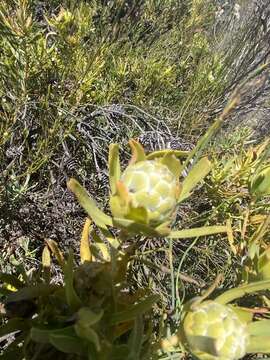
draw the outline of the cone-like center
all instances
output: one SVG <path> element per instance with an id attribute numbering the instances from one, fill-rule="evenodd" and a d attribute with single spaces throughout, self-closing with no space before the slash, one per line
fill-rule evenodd
<path id="1" fill-rule="evenodd" d="M 184 323 L 184 332 L 191 352 L 198 358 L 204 360 L 236 360 L 242 358 L 246 353 L 247 346 L 249 341 L 249 336 L 246 324 L 242 322 L 234 311 L 230 307 L 211 301 L 207 301 L 197 306 L 195 310 L 188 313 L 185 318 Z"/>
<path id="2" fill-rule="evenodd" d="M 174 175 L 168 168 L 168 167 L 155 160 L 145 160 L 147 161 L 142 161 L 128 167 L 124 172 L 121 178 L 121 180 L 127 187 L 132 203 L 133 207 L 144 207 L 147 211 L 151 223 L 161 223 L 165 221 L 170 217 L 176 206 L 179 186 L 178 179 L 176 179 Z"/>

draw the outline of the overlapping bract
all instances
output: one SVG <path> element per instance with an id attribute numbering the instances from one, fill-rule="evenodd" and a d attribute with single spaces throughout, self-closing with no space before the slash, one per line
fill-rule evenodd
<path id="1" fill-rule="evenodd" d="M 109 161 L 110 185 L 111 190 L 110 201 L 110 206 L 113 217 L 114 224 L 128 230 L 129 233 L 142 233 L 150 235 L 164 236 L 170 233 L 169 225 L 171 223 L 176 206 L 179 201 L 181 190 L 179 179 L 181 174 L 182 165 L 174 151 L 166 150 L 146 155 L 142 146 L 136 141 L 131 139 L 129 143 L 131 148 L 132 154 L 131 160 L 125 170 L 121 174 L 119 156 L 119 148 L 117 144 L 112 144 L 110 148 Z"/>
<path id="2" fill-rule="evenodd" d="M 205 301 L 188 312 L 184 320 L 184 331 L 187 345 L 192 353 L 198 358 L 204 360 L 236 360 L 242 358 L 246 353 L 249 340 L 249 335 L 246 324 L 242 322 L 236 313 L 229 307 L 218 303 L 214 301 Z M 205 344 L 207 343 L 207 339 L 211 339 L 208 345 L 212 353 L 206 352 Z"/>
<path id="3" fill-rule="evenodd" d="M 125 189 L 127 198 L 127 205 L 133 208 L 141 208 L 145 210 L 150 225 L 159 225 L 170 219 L 173 212 L 176 206 L 180 191 L 179 181 L 169 169 L 168 167 L 157 160 L 145 160 L 129 166 L 126 169 L 123 173 L 120 180 L 122 185 Z M 115 206 L 115 204 L 112 200 L 111 205 L 111 209 L 114 216 L 118 217 L 129 218 L 129 211 L 128 206 Z"/>

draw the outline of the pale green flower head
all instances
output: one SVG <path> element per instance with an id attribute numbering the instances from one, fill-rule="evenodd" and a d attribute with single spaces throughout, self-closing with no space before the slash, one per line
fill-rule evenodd
<path id="1" fill-rule="evenodd" d="M 236 360 L 242 358 L 246 353 L 249 342 L 249 334 L 246 323 L 242 322 L 236 313 L 229 307 L 218 303 L 214 301 L 206 301 L 195 306 L 195 308 L 188 312 L 184 320 L 184 333 L 188 348 L 196 357 L 202 360 Z"/>
<path id="2" fill-rule="evenodd" d="M 131 206 L 135 208 L 142 207 L 146 209 L 149 221 L 152 224 L 160 224 L 170 218 L 174 211 L 177 203 L 177 199 L 179 195 L 179 181 L 169 169 L 167 166 L 155 160 L 147 160 L 128 166 L 121 177 L 121 181 L 126 187 L 130 198 Z"/>

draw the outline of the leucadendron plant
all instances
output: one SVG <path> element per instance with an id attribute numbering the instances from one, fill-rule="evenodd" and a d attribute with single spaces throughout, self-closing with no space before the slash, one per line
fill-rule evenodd
<path id="1" fill-rule="evenodd" d="M 270 281 L 266 280 L 243 285 L 233 289 L 224 292 L 213 300 L 207 300 L 207 298 L 213 290 L 213 287 L 201 297 L 197 297 L 191 300 L 184 305 L 180 328 L 177 334 L 168 339 L 162 341 L 161 346 L 165 352 L 169 352 L 180 345 L 190 352 L 197 358 L 203 360 L 235 360 L 243 358 L 246 354 L 253 353 L 270 353 L 270 321 L 268 317 L 256 316 L 256 313 L 268 315 L 269 311 L 266 309 L 256 309 L 238 306 L 232 302 L 249 294 L 256 293 L 260 291 L 268 290 L 270 286 Z"/>
<path id="2" fill-rule="evenodd" d="M 130 293 L 126 278 L 127 267 L 132 249 L 128 248 L 125 252 L 114 253 L 111 261 L 105 261 L 100 252 L 96 258 L 89 243 L 89 236 L 97 241 L 103 242 L 95 232 L 89 219 L 87 219 L 83 229 L 80 248 L 81 258 L 79 265 L 75 265 L 72 250 L 66 259 L 54 240 L 47 240 L 42 255 L 42 266 L 40 270 L 28 275 L 23 271 L 19 280 L 16 276 L 5 274 L 0 274 L 0 280 L 5 284 L 0 291 L 1 295 L 5 297 L 1 310 L 4 323 L 0 330 L 0 336 L 2 340 L 10 338 L 0 353 L 3 359 L 75 359 L 117 360 L 124 359 L 136 360 L 150 358 L 155 341 L 152 330 L 152 307 L 159 302 L 159 296 L 151 294 L 148 289 L 141 288 L 137 291 Z M 53 269 L 52 256 L 56 258 L 63 278 L 63 283 L 57 283 L 51 278 Z"/>
<path id="3" fill-rule="evenodd" d="M 118 145 L 111 145 L 109 154 L 110 194 L 111 216 L 104 213 L 81 185 L 73 178 L 68 183 L 69 189 L 73 191 L 88 215 L 83 230 L 80 245 L 81 263 L 76 266 L 72 250 L 66 258 L 55 241 L 47 240 L 42 255 L 42 266 L 40 270 L 30 274 L 22 270 L 20 278 L 9 274 L 0 274 L 0 280 L 6 285 L 1 288 L 1 293 L 4 297 L 2 313 L 4 324 L 0 331 L 0 336 L 11 335 L 11 340 L 2 352 L 6 359 L 16 357 L 20 359 L 85 359 L 108 360 L 119 359 L 140 360 L 153 358 L 159 343 L 158 338 L 152 331 L 153 322 L 152 315 L 153 309 L 160 300 L 158 296 L 143 288 L 131 293 L 126 275 L 137 245 L 135 240 L 126 245 L 125 240 L 139 234 L 146 236 L 165 236 L 171 238 L 195 237 L 227 231 L 227 226 L 209 226 L 177 231 L 171 230 L 170 226 L 174 219 L 177 204 L 189 197 L 193 189 L 211 170 L 211 162 L 205 157 L 198 160 L 184 180 L 180 182 L 180 175 L 190 156 L 183 152 L 168 150 L 154 152 L 146 155 L 141 145 L 136 140 L 131 140 L 132 158 L 126 169 L 121 174 Z M 52 255 L 56 258 L 64 281 L 56 284 L 52 272 Z M 188 157 L 183 162 L 178 159 L 183 155 Z M 114 229 L 119 229 L 117 238 Z"/>
<path id="4" fill-rule="evenodd" d="M 189 153 L 184 151 L 166 150 L 157 151 L 146 154 L 140 143 L 133 139 L 129 141 L 132 154 L 129 164 L 122 173 L 120 165 L 118 144 L 111 144 L 109 150 L 109 167 L 110 201 L 111 214 L 106 214 L 98 207 L 94 200 L 87 192 L 74 178 L 68 182 L 69 189 L 75 194 L 81 205 L 90 217 L 103 233 L 108 233 L 108 228 L 113 227 L 121 230 L 120 241 L 111 240 L 114 247 L 120 246 L 122 234 L 124 239 L 137 234 L 149 236 L 175 238 L 184 238 L 208 235 L 228 231 L 227 226 L 210 226 L 181 230 L 172 230 L 171 226 L 174 220 L 178 204 L 187 199 L 195 188 L 211 170 L 211 163 L 207 157 L 200 158 L 193 166 L 184 180 L 180 182 L 180 176 L 190 158 Z"/>

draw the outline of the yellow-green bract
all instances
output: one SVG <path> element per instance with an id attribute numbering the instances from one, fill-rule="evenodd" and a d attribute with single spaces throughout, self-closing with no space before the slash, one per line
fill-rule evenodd
<path id="1" fill-rule="evenodd" d="M 129 166 L 126 169 L 123 173 L 120 180 L 123 190 L 126 194 L 127 203 L 133 208 L 144 208 L 150 225 L 159 225 L 165 221 L 169 220 L 176 206 L 179 195 L 180 188 L 179 181 L 169 169 L 167 166 L 156 160 L 145 160 Z M 129 207 L 111 200 L 111 206 L 112 214 L 116 217 L 125 218 L 129 218 Z"/>
<path id="2" fill-rule="evenodd" d="M 249 335 L 246 323 L 242 322 L 236 313 L 229 307 L 213 301 L 206 301 L 198 305 L 188 312 L 184 320 L 184 333 L 189 350 L 198 358 L 204 360 L 236 360 L 242 358 L 246 353 L 249 340 Z"/>

